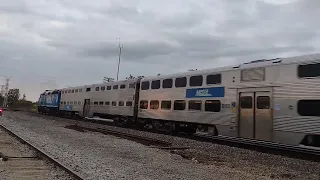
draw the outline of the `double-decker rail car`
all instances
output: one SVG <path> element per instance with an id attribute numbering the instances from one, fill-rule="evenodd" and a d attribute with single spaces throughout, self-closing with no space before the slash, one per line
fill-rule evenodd
<path id="1" fill-rule="evenodd" d="M 233 66 L 193 71 L 168 75 L 163 75 L 92 85 L 62 89 L 61 105 L 66 105 L 77 100 L 79 107 L 75 111 L 84 117 L 96 115 L 112 117 L 120 124 L 132 124 L 150 126 L 154 128 L 186 132 L 191 134 L 197 131 L 202 131 L 217 135 L 229 136 L 253 139 L 295 145 L 320 146 L 320 54 L 293 57 L 257 60 Z M 60 110 L 72 112 L 69 107 L 60 106 Z M 74 93 L 78 89 L 79 94 Z M 119 87 L 124 84 L 123 88 Z"/>
<path id="2" fill-rule="evenodd" d="M 61 113 L 66 114 L 73 115 L 78 115 L 84 117 L 88 117 L 97 116 L 107 118 L 117 118 L 119 123 L 133 117 L 133 101 L 135 93 L 135 80 L 122 80 L 124 81 L 110 82 L 102 83 L 82 86 L 66 88 L 62 89 L 61 103 L 60 108 Z"/>

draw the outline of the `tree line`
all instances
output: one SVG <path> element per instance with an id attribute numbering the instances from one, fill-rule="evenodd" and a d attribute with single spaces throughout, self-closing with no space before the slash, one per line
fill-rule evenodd
<path id="1" fill-rule="evenodd" d="M 30 108 L 30 109 L 35 107 L 36 103 L 31 102 L 33 101 L 29 101 L 26 99 L 26 95 L 24 93 L 21 97 L 20 92 L 20 90 L 16 88 L 14 89 L 9 89 L 8 94 L 7 102 L 7 106 L 10 108 Z M 3 106 L 5 94 L 0 94 L 0 107 L 2 107 Z"/>

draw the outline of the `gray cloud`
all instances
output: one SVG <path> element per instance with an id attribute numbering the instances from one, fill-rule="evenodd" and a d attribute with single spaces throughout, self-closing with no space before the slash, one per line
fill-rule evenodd
<path id="1" fill-rule="evenodd" d="M 133 0 L 98 0 L 88 1 L 84 0 L 30 1 L 13 0 L 0 2 L 0 63 L 1 75 L 13 75 L 12 87 L 19 87 L 31 100 L 36 100 L 39 93 L 44 89 L 100 82 L 104 76 L 115 77 L 116 71 L 118 50 L 116 42 L 117 37 L 121 37 L 123 48 L 120 75 L 121 80 L 130 74 L 137 75 L 154 75 L 158 73 L 165 73 L 182 72 L 192 68 L 204 68 L 235 64 L 256 59 L 269 58 L 304 54 L 317 52 L 320 48 L 319 25 L 317 18 L 320 14 L 320 3 L 316 0 L 305 1 L 301 0 L 246 0 L 242 1 L 234 0 L 227 1 L 219 0 L 178 0 L 174 1 L 166 0 L 161 1 L 145 0 L 141 1 Z"/>

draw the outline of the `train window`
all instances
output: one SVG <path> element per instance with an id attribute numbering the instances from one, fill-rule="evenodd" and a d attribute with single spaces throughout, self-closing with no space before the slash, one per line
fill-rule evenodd
<path id="1" fill-rule="evenodd" d="M 82 92 L 82 89 L 79 89 L 79 92 Z"/>
<path id="2" fill-rule="evenodd" d="M 116 101 L 112 101 L 112 106 L 116 106 L 117 102 L 116 104 Z"/>
<path id="3" fill-rule="evenodd" d="M 90 92 L 91 90 L 91 88 L 86 88 L 86 92 Z"/>
<path id="4" fill-rule="evenodd" d="M 68 102 L 64 102 L 65 106 L 67 103 Z"/>
<path id="5" fill-rule="evenodd" d="M 186 106 L 186 102 L 183 100 L 176 100 L 174 101 L 174 105 L 173 109 L 176 110 L 185 110 Z"/>
<path id="6" fill-rule="evenodd" d="M 78 93 L 78 89 L 77 90 L 76 88 L 75 93 Z"/>
<path id="7" fill-rule="evenodd" d="M 257 99 L 257 108 L 260 109 L 270 109 L 270 97 L 268 96 L 258 96 Z"/>
<path id="8" fill-rule="evenodd" d="M 170 110 L 171 108 L 171 101 L 162 101 L 161 104 L 161 109 Z"/>
<path id="9" fill-rule="evenodd" d="M 159 101 L 157 100 L 151 100 L 150 103 L 150 109 L 158 109 L 159 107 Z"/>
<path id="10" fill-rule="evenodd" d="M 124 101 L 119 101 L 119 106 L 124 106 Z"/>
<path id="11" fill-rule="evenodd" d="M 111 90 L 111 86 L 107 86 L 106 90 L 107 88 L 107 90 Z"/>
<path id="12" fill-rule="evenodd" d="M 67 94 L 68 93 L 66 89 L 65 94 Z"/>
<path id="13" fill-rule="evenodd" d="M 201 110 L 202 102 L 199 100 L 190 100 L 188 106 L 189 104 L 189 110 Z"/>
<path id="14" fill-rule="evenodd" d="M 135 86 L 135 84 L 134 83 L 130 83 L 129 86 L 129 88 L 134 88 Z"/>
<path id="15" fill-rule="evenodd" d="M 148 109 L 148 101 L 142 100 L 140 102 L 140 109 Z"/>
<path id="16" fill-rule="evenodd" d="M 68 90 L 68 93 L 71 93 L 71 90 Z"/>
<path id="17" fill-rule="evenodd" d="M 107 101 L 106 100 L 105 105 L 110 105 L 110 103 L 111 102 Z"/>
<path id="18" fill-rule="evenodd" d="M 59 103 L 62 105 L 63 103 L 64 102 Z"/>
<path id="19" fill-rule="evenodd" d="M 192 86 L 202 86 L 203 80 L 203 76 L 201 75 L 197 76 L 191 76 L 190 79 L 189 85 Z"/>
<path id="20" fill-rule="evenodd" d="M 114 85 L 113 88 L 114 90 L 118 89 L 118 85 Z"/>
<path id="21" fill-rule="evenodd" d="M 320 116 L 320 110 L 319 112 L 320 106 L 320 100 L 299 100 L 298 103 L 297 112 L 298 110 L 299 115 L 304 116 Z"/>
<path id="22" fill-rule="evenodd" d="M 96 86 L 95 91 L 99 91 L 100 89 L 101 88 L 97 87 Z"/>
<path id="23" fill-rule="evenodd" d="M 205 111 L 216 112 L 220 112 L 221 108 L 221 102 L 218 100 L 206 100 L 205 103 Z"/>
<path id="24" fill-rule="evenodd" d="M 151 82 L 151 89 L 159 89 L 160 87 L 160 80 L 155 80 Z"/>
<path id="25" fill-rule="evenodd" d="M 209 84 L 221 84 L 221 78 L 222 80 L 221 75 L 222 74 L 216 74 L 212 75 L 207 75 L 206 79 L 206 83 Z"/>
<path id="26" fill-rule="evenodd" d="M 123 85 L 120 85 L 120 89 L 125 89 L 125 84 L 121 84 Z"/>
<path id="27" fill-rule="evenodd" d="M 72 94 L 73 93 L 76 91 L 72 90 Z"/>
<path id="28" fill-rule="evenodd" d="M 253 105 L 252 104 L 252 97 L 250 96 L 242 96 L 240 99 L 240 107 L 243 109 L 252 109 Z"/>
<path id="29" fill-rule="evenodd" d="M 105 102 L 101 101 L 100 100 L 99 105 L 103 105 L 104 103 Z"/>
<path id="30" fill-rule="evenodd" d="M 130 106 L 131 108 L 132 104 L 132 101 L 127 101 L 126 104 L 126 106 Z"/>
<path id="31" fill-rule="evenodd" d="M 162 88 L 165 88 L 163 89 L 168 88 L 172 88 L 173 80 L 171 79 L 164 79 L 163 81 Z"/>
<path id="32" fill-rule="evenodd" d="M 77 105 L 77 101 L 74 101 L 74 104 Z"/>
<path id="33" fill-rule="evenodd" d="M 105 91 L 105 86 L 103 86 L 99 89 L 101 89 L 101 91 Z"/>
<path id="34" fill-rule="evenodd" d="M 142 82 L 141 89 L 142 90 L 148 90 L 150 85 L 150 82 L 148 81 L 144 81 L 146 82 Z"/>
<path id="35" fill-rule="evenodd" d="M 317 64 L 313 64 L 299 65 L 298 68 L 298 75 L 300 78 L 311 77 L 319 77 L 320 75 L 320 63 L 315 63 Z"/>
<path id="36" fill-rule="evenodd" d="M 98 102 L 96 101 L 95 100 L 94 105 L 98 105 Z"/>
<path id="37" fill-rule="evenodd" d="M 81 105 L 82 104 L 81 101 L 78 101 L 78 104 Z"/>
<path id="38" fill-rule="evenodd" d="M 175 81 L 175 87 L 186 87 L 187 82 L 187 78 L 185 77 L 179 77 L 181 78 L 176 78 Z"/>

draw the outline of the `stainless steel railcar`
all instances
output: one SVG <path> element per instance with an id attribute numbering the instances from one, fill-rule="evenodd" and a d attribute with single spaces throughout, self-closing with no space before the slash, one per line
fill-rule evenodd
<path id="1" fill-rule="evenodd" d="M 162 128 L 193 133 L 197 130 L 206 131 L 213 134 L 246 138 L 296 145 L 320 146 L 320 54 L 260 60 L 233 66 L 188 72 L 169 75 L 163 75 L 123 81 L 83 86 L 62 89 L 60 110 L 69 113 L 77 113 L 81 116 L 90 117 L 95 115 L 113 118 L 121 124 L 133 123 L 156 128 Z"/>

